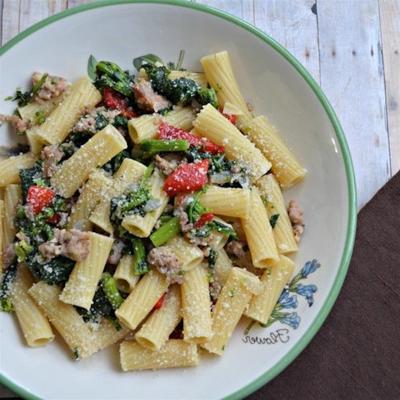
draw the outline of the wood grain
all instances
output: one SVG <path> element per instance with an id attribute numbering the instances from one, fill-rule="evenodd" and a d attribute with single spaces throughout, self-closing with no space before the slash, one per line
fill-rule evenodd
<path id="1" fill-rule="evenodd" d="M 393 175 L 400 170 L 400 54 L 400 0 L 382 0 L 379 2 L 380 10 L 380 21 L 382 42 L 382 46 L 384 61 L 384 67 L 386 90 L 386 97 L 390 152 L 391 166 Z"/>
<path id="2" fill-rule="evenodd" d="M 352 7 L 347 0 L 334 1 L 328 0 L 319 0 L 317 6 L 319 33 L 320 65 L 320 76 L 322 89 L 330 100 L 338 115 L 347 137 L 352 154 L 358 186 L 359 206 L 362 207 L 391 176 L 388 132 L 386 122 L 386 106 L 383 64 L 379 22 L 379 9 L 377 0 L 367 0 L 352 2 Z"/>
<path id="3" fill-rule="evenodd" d="M 319 63 L 318 34 L 318 23 L 316 14 L 312 11 L 315 0 L 275 0 L 269 1 L 259 0 L 255 0 L 254 4 L 255 20 L 255 25 L 262 30 L 270 35 L 290 51 L 308 70 L 318 83 L 320 78 Z"/>

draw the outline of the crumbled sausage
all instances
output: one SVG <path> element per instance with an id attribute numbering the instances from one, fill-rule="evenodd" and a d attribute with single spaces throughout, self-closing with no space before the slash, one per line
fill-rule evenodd
<path id="1" fill-rule="evenodd" d="M 53 239 L 40 245 L 39 250 L 44 257 L 49 260 L 59 255 L 63 255 L 75 261 L 82 261 L 86 259 L 89 254 L 90 237 L 88 232 L 84 232 L 75 229 L 69 230 L 61 229 L 55 229 Z"/>
<path id="2" fill-rule="evenodd" d="M 226 250 L 229 255 L 233 256 L 238 259 L 244 258 L 246 255 L 244 248 L 245 244 L 243 242 L 235 240 L 230 241 L 226 246 Z"/>
<path id="3" fill-rule="evenodd" d="M 16 115 L 4 115 L 0 114 L 0 124 L 4 122 L 8 122 L 9 123 L 15 128 L 18 133 L 22 133 L 29 129 L 30 125 L 29 121 L 22 119 Z"/>
<path id="4" fill-rule="evenodd" d="M 171 153 L 172 154 L 167 154 L 162 157 L 157 154 L 154 158 L 154 162 L 156 167 L 166 176 L 170 175 L 178 166 L 182 164 L 187 163 L 187 159 L 183 157 L 183 156 L 179 154 L 175 154 Z"/>
<path id="5" fill-rule="evenodd" d="M 154 267 L 158 269 L 159 272 L 165 275 L 169 283 L 177 283 L 181 284 L 183 281 L 183 276 L 181 268 L 181 264 L 179 260 L 173 252 L 165 246 L 162 246 L 157 248 L 153 248 L 149 253 L 147 259 L 148 263 Z"/>
<path id="6" fill-rule="evenodd" d="M 97 107 L 91 111 L 84 114 L 75 125 L 72 130 L 74 132 L 88 132 L 93 134 L 97 132 L 96 119 L 100 118 L 102 120 L 106 120 L 109 124 L 113 124 L 117 116 L 122 113 L 118 110 L 109 110 L 104 107 Z"/>
<path id="7" fill-rule="evenodd" d="M 304 219 L 303 212 L 296 200 L 291 200 L 289 203 L 288 208 L 288 212 L 289 218 L 292 224 L 293 231 L 296 242 L 299 242 L 303 233 L 304 233 Z"/>
<path id="8" fill-rule="evenodd" d="M 143 79 L 141 79 L 134 84 L 133 88 L 135 95 L 137 105 L 142 109 L 146 111 L 153 112 L 151 111 L 157 112 L 162 110 L 171 106 L 171 103 L 167 99 L 160 95 L 155 92 L 152 87 L 150 82 Z"/>
<path id="9" fill-rule="evenodd" d="M 4 252 L 2 257 L 3 265 L 4 269 L 8 268 L 13 263 L 16 256 L 15 249 L 15 244 L 13 243 L 9 244 L 8 244 Z"/>
<path id="10" fill-rule="evenodd" d="M 67 80 L 61 77 L 54 76 L 48 75 L 44 81 L 44 82 L 35 96 L 35 100 L 38 102 L 43 102 L 59 96 L 65 91 L 68 86 Z M 32 76 L 32 84 L 34 85 L 39 82 L 42 78 L 44 74 L 38 72 L 34 72 Z"/>
<path id="11" fill-rule="evenodd" d="M 48 145 L 43 148 L 41 152 L 41 157 L 44 161 L 43 166 L 43 170 L 45 177 L 50 177 L 55 173 L 57 168 L 57 164 L 62 158 L 64 154 L 62 151 L 60 151 L 57 145 Z"/>
<path id="12" fill-rule="evenodd" d="M 109 256 L 107 262 L 110 264 L 114 265 L 118 264 L 118 263 L 122 256 L 122 252 L 125 246 L 123 242 L 120 240 L 115 240 L 112 246 L 112 248 Z"/>

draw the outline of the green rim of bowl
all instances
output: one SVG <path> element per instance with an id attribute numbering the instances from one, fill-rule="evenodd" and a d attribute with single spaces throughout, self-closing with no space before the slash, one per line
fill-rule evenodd
<path id="1" fill-rule="evenodd" d="M 224 399 L 234 400 L 240 399 L 255 391 L 275 377 L 289 365 L 302 351 L 306 347 L 322 325 L 334 304 L 339 293 L 348 270 L 355 238 L 357 209 L 356 200 L 356 187 L 353 166 L 348 146 L 340 123 L 331 105 L 319 86 L 310 74 L 294 56 L 280 44 L 265 33 L 239 18 L 217 9 L 183 0 L 102 0 L 96 2 L 79 6 L 59 13 L 35 24 L 12 39 L 0 48 L 0 56 L 28 36 L 40 29 L 59 20 L 74 14 L 101 7 L 133 3 L 154 3 L 185 7 L 217 16 L 233 23 L 250 32 L 273 48 L 291 64 L 304 79 L 316 95 L 328 116 L 335 132 L 343 157 L 347 179 L 348 191 L 348 223 L 345 244 L 338 272 L 333 285 L 320 311 L 306 332 L 298 341 L 294 347 L 278 362 L 274 366 L 241 389 L 229 395 Z M 4 376 L 0 374 L 0 382 L 24 398 L 31 400 L 39 398 L 25 389 L 19 386 Z"/>

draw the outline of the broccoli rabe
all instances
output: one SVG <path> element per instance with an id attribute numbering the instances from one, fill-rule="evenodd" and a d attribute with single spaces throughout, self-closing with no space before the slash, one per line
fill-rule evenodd
<path id="1" fill-rule="evenodd" d="M 28 257 L 26 262 L 27 262 L 28 267 L 32 273 L 38 280 L 42 280 L 51 285 L 63 285 L 67 281 L 72 270 L 74 266 L 75 262 L 72 260 L 62 256 L 58 256 L 44 263 L 40 263 L 35 257 Z"/>
<path id="2" fill-rule="evenodd" d="M 116 330 L 120 330 L 121 327 L 115 315 L 114 309 L 103 290 L 101 284 L 97 289 L 90 309 L 88 310 L 79 307 L 75 307 L 78 312 L 82 317 L 85 322 L 99 323 L 103 317 L 109 319 L 115 326 Z"/>
<path id="3" fill-rule="evenodd" d="M 180 78 L 172 80 L 168 78 L 171 71 L 163 62 L 160 58 L 151 54 L 150 54 L 134 59 L 133 63 L 137 70 L 143 68 L 146 72 L 150 80 L 152 86 L 155 91 L 164 96 L 174 104 L 188 105 L 194 100 L 203 105 L 210 103 L 217 108 L 218 106 L 218 100 L 214 89 L 201 87 L 198 83 L 191 79 L 185 78 Z M 178 61 L 179 67 L 181 66 L 181 62 Z"/>
<path id="4" fill-rule="evenodd" d="M 111 62 L 105 61 L 101 61 L 96 64 L 96 77 L 95 82 L 96 86 L 101 87 L 109 87 L 129 98 L 133 98 L 132 78 L 128 73 L 124 71 L 116 64 Z"/>
<path id="5" fill-rule="evenodd" d="M 120 307 L 124 300 L 119 291 L 115 280 L 110 273 L 106 272 L 102 274 L 101 282 L 101 286 L 104 293 L 109 302 L 112 306 L 114 310 L 118 309 Z"/>
<path id="6" fill-rule="evenodd" d="M 115 156 L 108 162 L 102 167 L 105 171 L 111 173 L 109 174 L 113 174 L 118 170 L 122 163 L 125 158 L 131 158 L 130 155 L 129 151 L 125 149 L 119 153 Z"/>
<path id="7" fill-rule="evenodd" d="M 17 264 L 13 264 L 6 269 L 3 274 L 1 279 L 0 286 L 0 310 L 6 312 L 13 312 L 13 306 L 11 296 L 12 289 L 14 280 L 16 276 L 17 268 Z"/>
<path id="8" fill-rule="evenodd" d="M 19 172 L 21 183 L 23 199 L 25 201 L 29 187 L 38 183 L 38 179 L 39 180 L 48 187 L 50 182 L 44 178 L 42 168 L 42 161 L 37 161 L 33 167 L 26 169 L 21 169 Z"/>

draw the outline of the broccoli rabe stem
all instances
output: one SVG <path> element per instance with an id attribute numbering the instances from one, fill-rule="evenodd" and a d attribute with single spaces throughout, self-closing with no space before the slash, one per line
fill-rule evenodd
<path id="1" fill-rule="evenodd" d="M 13 306 L 11 296 L 13 284 L 16 276 L 17 268 L 17 264 L 8 267 L 4 272 L 1 279 L 0 288 L 0 311 L 9 312 L 13 312 Z"/>
<path id="2" fill-rule="evenodd" d="M 96 66 L 96 71 L 100 77 L 98 81 L 100 85 L 108 86 L 122 94 L 128 97 L 133 97 L 133 92 L 130 80 L 128 75 L 116 64 L 111 62 L 105 61 L 99 61 Z"/>
<path id="3" fill-rule="evenodd" d="M 133 246 L 134 254 L 133 273 L 136 275 L 142 275 L 148 272 L 149 270 L 148 263 L 147 265 L 146 258 L 146 252 L 142 240 L 136 238 L 132 240 Z"/>
<path id="4" fill-rule="evenodd" d="M 144 157 L 150 157 L 158 153 L 163 152 L 172 152 L 185 151 L 189 149 L 189 142 L 185 140 L 159 140 L 153 139 L 151 140 L 146 140 L 141 143 L 141 148 L 144 152 Z"/>
<path id="5" fill-rule="evenodd" d="M 124 300 L 119 291 L 117 287 L 115 279 L 112 277 L 110 273 L 106 272 L 102 274 L 101 284 L 102 288 L 108 300 L 112 306 L 114 310 L 118 309 L 120 307 Z"/>
<path id="6" fill-rule="evenodd" d="M 151 242 L 157 247 L 162 245 L 174 237 L 179 233 L 180 229 L 180 223 L 178 217 L 174 217 L 164 224 L 150 236 Z"/>

